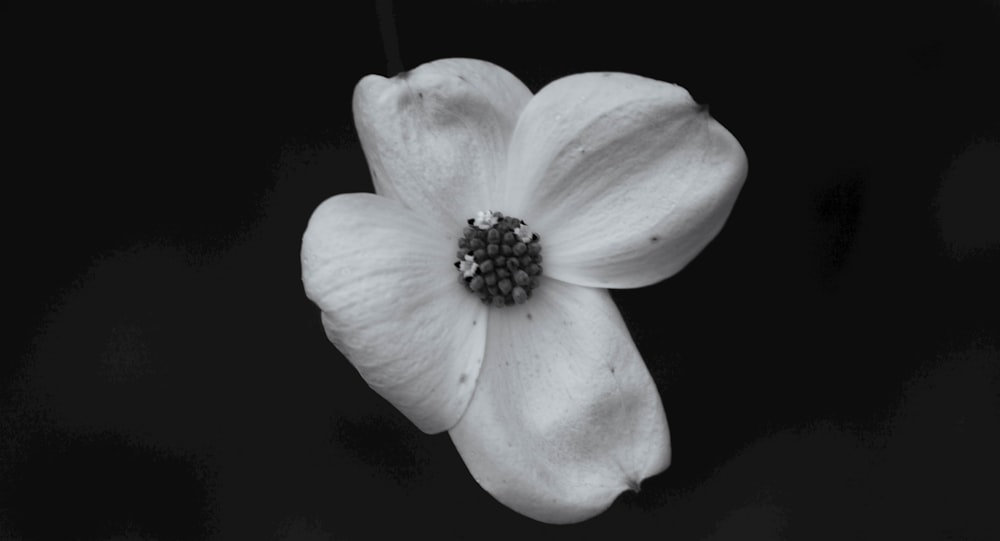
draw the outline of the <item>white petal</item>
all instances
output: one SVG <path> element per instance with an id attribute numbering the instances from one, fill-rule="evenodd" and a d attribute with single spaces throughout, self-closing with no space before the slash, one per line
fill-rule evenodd
<path id="1" fill-rule="evenodd" d="M 396 201 L 371 194 L 343 194 L 328 199 L 314 211 L 302 241 L 302 274 L 306 295 L 319 306 L 328 338 L 354 365 L 368 384 L 425 432 L 434 433 L 449 429 L 458 421 L 470 400 L 483 358 L 487 312 L 480 301 L 457 284 L 458 273 L 454 266 L 457 241 Z"/>
<path id="2" fill-rule="evenodd" d="M 614 73 L 586 73 L 560 79 L 543 88 L 524 109 L 511 143 L 506 212 L 524 219 L 542 236 L 546 257 L 545 273 L 554 278 L 582 285 L 619 288 L 648 286 L 677 272 L 717 234 L 728 216 L 747 173 L 746 155 L 736 139 L 678 86 L 633 75 Z"/>
<path id="3" fill-rule="evenodd" d="M 462 420 L 449 433 L 474 478 L 504 505 L 535 519 L 556 524 L 580 521 L 602 512 L 624 489 L 637 488 L 640 481 L 667 468 L 670 458 L 669 434 L 664 411 L 655 386 L 608 292 L 545 279 L 526 304 L 491 311 L 485 360 L 475 394 Z"/>
<path id="4" fill-rule="evenodd" d="M 402 202 L 409 208 L 426 212 L 445 226 L 459 228 L 477 211 L 488 209 L 492 194 L 505 166 L 508 144 L 519 114 L 531 97 L 531 91 L 506 70 L 487 62 L 469 59 L 446 59 L 425 64 L 390 79 L 370 74 L 360 81 L 354 92 L 354 115 L 361 142 L 372 171 L 376 193 Z"/>

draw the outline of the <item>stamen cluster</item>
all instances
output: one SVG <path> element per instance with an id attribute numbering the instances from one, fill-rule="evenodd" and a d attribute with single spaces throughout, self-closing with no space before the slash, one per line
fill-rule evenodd
<path id="1" fill-rule="evenodd" d="M 480 213 L 477 218 L 468 220 L 468 226 L 464 228 L 463 237 L 459 239 L 456 267 L 460 273 L 460 282 L 487 304 L 499 307 L 525 303 L 531 296 L 532 292 L 539 284 L 538 278 L 542 272 L 539 236 L 531 231 L 525 223 L 517 218 L 505 217 L 499 212 Z"/>

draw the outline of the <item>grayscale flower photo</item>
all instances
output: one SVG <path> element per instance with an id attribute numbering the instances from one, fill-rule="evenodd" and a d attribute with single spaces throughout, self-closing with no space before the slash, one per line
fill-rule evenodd
<path id="1" fill-rule="evenodd" d="M 447 539 L 607 539 L 619 536 L 677 539 L 997 539 L 1000 502 L 1000 288 L 1000 85 L 991 72 L 1000 59 L 1000 6 L 983 0 L 814 4 L 573 2 L 557 0 L 379 1 L 246 6 L 20 5 L 5 7 L 6 174 L 10 187 L 13 350 L 0 365 L 0 540 L 352 540 L 425 536 Z"/>

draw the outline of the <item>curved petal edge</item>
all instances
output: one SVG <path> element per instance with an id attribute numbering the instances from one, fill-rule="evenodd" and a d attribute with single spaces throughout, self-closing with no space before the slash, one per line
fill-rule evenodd
<path id="1" fill-rule="evenodd" d="M 603 512 L 624 490 L 637 489 L 641 480 L 666 469 L 670 461 L 669 431 L 659 394 L 608 292 L 545 279 L 530 302 L 491 313 L 486 355 L 475 394 L 462 420 L 449 432 L 459 452 L 476 481 L 503 504 L 524 515 L 547 523 L 568 523 L 582 521 Z"/>
<path id="2" fill-rule="evenodd" d="M 579 285 L 610 288 L 630 288 L 651 285 L 679 271 L 713 239 L 726 221 L 747 175 L 747 157 L 739 142 L 680 86 L 624 73 L 585 73 L 562 78 L 543 88 L 525 108 L 513 135 L 508 173 L 510 205 L 544 238 L 548 276 Z"/>
<path id="3" fill-rule="evenodd" d="M 523 83 L 503 68 L 481 60 L 456 58 L 433 61 L 390 78 L 374 75 L 365 76 L 356 86 L 353 101 L 354 118 L 361 142 L 372 173 L 376 193 L 394 199 L 415 210 L 425 211 L 446 228 L 459 227 L 477 211 L 487 209 L 506 164 L 507 148 L 520 112 L 533 95 Z"/>
<path id="4" fill-rule="evenodd" d="M 487 312 L 480 302 L 459 287 L 453 263 L 455 241 L 396 201 L 371 194 L 343 194 L 328 199 L 315 210 L 304 235 L 301 252 L 302 277 L 306 294 L 321 310 L 323 324 L 330 341 L 348 358 L 368 384 L 426 433 L 442 432 L 456 425 L 473 394 L 485 348 Z"/>

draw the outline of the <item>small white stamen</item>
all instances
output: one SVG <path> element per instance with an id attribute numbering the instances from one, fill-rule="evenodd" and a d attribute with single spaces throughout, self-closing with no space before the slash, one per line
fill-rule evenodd
<path id="1" fill-rule="evenodd" d="M 485 230 L 489 229 L 498 223 L 497 215 L 492 211 L 479 211 L 473 223 L 474 226 L 480 229 Z"/>
<path id="2" fill-rule="evenodd" d="M 520 226 L 514 229 L 514 233 L 521 241 L 525 243 L 529 243 L 533 238 L 533 234 L 530 229 L 527 225 L 522 223 Z"/>
<path id="3" fill-rule="evenodd" d="M 459 261 L 459 270 L 465 278 L 470 278 L 474 276 L 478 268 L 478 264 L 474 261 L 474 257 L 471 255 L 466 255 L 463 261 Z"/>

